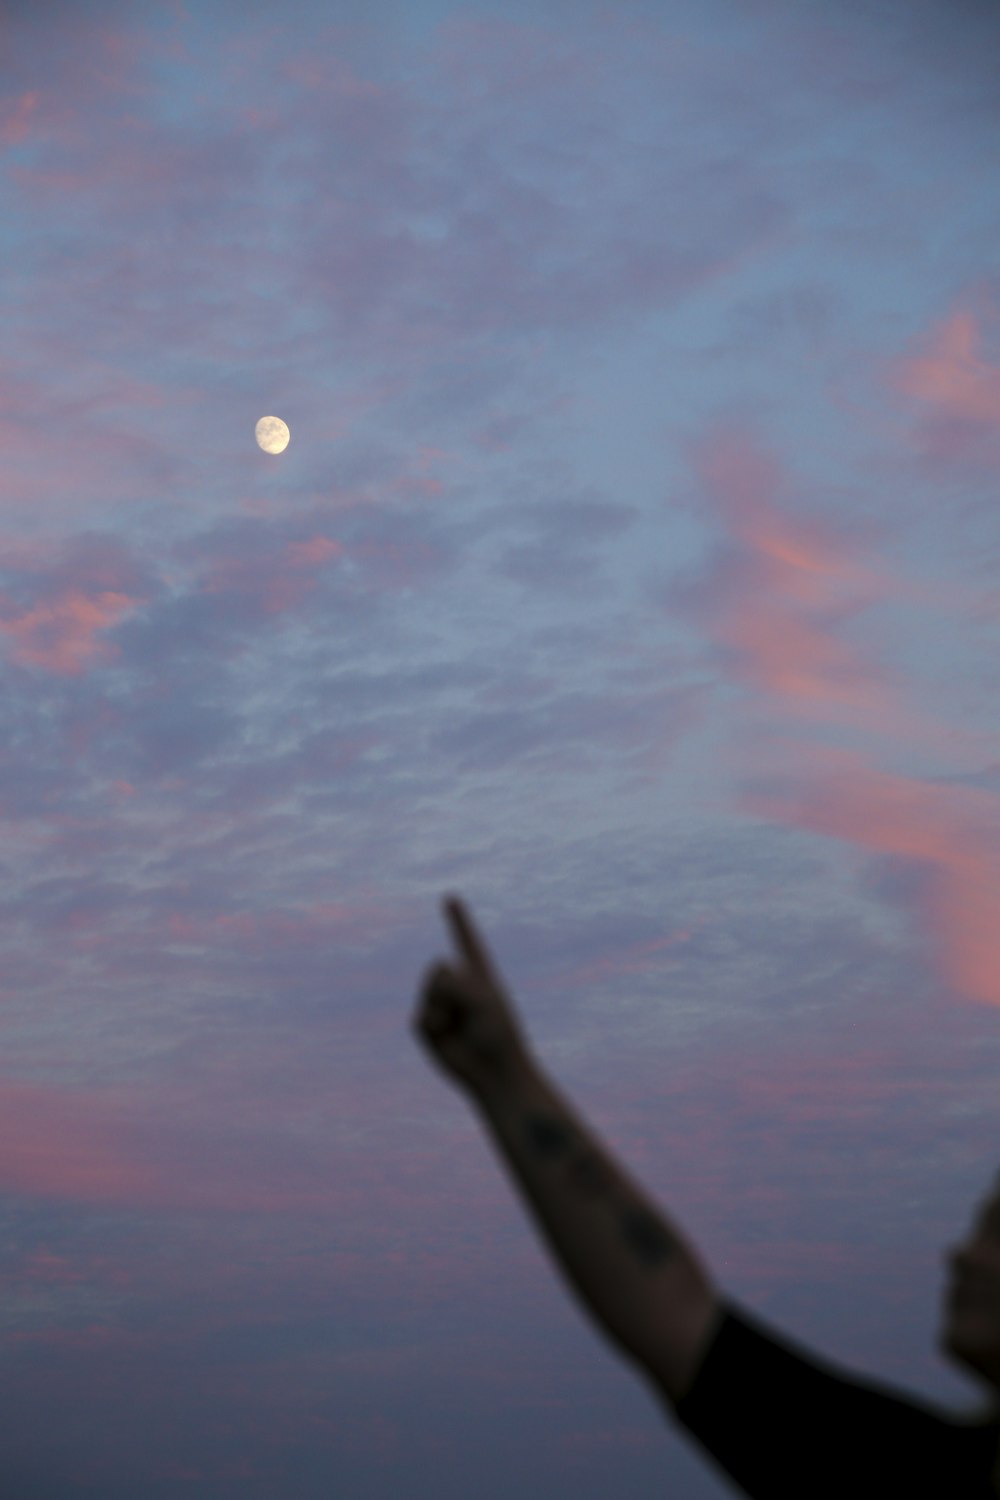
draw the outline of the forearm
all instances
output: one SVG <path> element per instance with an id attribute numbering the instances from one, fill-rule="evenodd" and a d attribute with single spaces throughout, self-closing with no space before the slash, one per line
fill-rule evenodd
<path id="1" fill-rule="evenodd" d="M 678 1317 L 679 1304 L 709 1279 L 696 1253 L 658 1207 L 624 1172 L 542 1071 L 533 1067 L 489 1098 L 477 1097 L 477 1104 L 522 1195 L 527 1199 L 537 1224 L 579 1300 L 621 1352 L 648 1371 L 656 1371 Z"/>

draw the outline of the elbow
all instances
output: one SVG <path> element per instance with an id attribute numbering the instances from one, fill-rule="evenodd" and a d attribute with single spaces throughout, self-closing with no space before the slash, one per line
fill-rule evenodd
<path id="1" fill-rule="evenodd" d="M 708 1277 L 694 1266 L 684 1268 L 691 1273 L 688 1285 L 678 1288 L 666 1313 L 655 1318 L 650 1329 L 651 1341 L 641 1362 L 659 1389 L 675 1404 L 691 1389 L 724 1314 L 721 1295 Z"/>

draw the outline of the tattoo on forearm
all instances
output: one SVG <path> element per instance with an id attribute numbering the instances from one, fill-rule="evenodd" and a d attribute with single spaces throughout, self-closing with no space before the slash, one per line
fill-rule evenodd
<path id="1" fill-rule="evenodd" d="M 574 1183 L 588 1196 L 607 1195 L 611 1189 L 610 1175 L 602 1163 L 599 1153 L 586 1146 L 582 1148 L 577 1134 L 555 1117 L 535 1114 L 527 1118 L 529 1142 L 538 1154 L 551 1160 L 564 1159 L 574 1153 L 569 1162 L 569 1170 Z"/>
<path id="2" fill-rule="evenodd" d="M 674 1258 L 678 1250 L 677 1242 L 659 1218 L 643 1207 L 633 1207 L 625 1211 L 620 1221 L 626 1240 L 648 1266 L 659 1266 Z"/>
<path id="3" fill-rule="evenodd" d="M 592 1197 L 608 1196 L 614 1191 L 612 1178 L 597 1152 L 588 1149 L 584 1151 L 573 1160 L 570 1167 L 572 1179 L 585 1195 Z"/>
<path id="4" fill-rule="evenodd" d="M 535 1114 L 527 1117 L 528 1136 L 529 1142 L 539 1155 L 554 1158 L 564 1156 L 573 1145 L 576 1139 L 574 1132 L 565 1126 L 555 1117 Z"/>
<path id="5" fill-rule="evenodd" d="M 538 1154 L 551 1160 L 564 1159 L 576 1150 L 569 1164 L 572 1179 L 585 1194 L 592 1197 L 609 1196 L 613 1190 L 612 1175 L 605 1166 L 599 1152 L 587 1147 L 579 1150 L 580 1143 L 577 1134 L 556 1117 L 536 1114 L 527 1118 L 528 1140 Z M 648 1266 L 661 1266 L 678 1254 L 678 1242 L 659 1218 L 647 1208 L 633 1204 L 625 1208 L 618 1220 L 625 1240 L 641 1260 Z"/>

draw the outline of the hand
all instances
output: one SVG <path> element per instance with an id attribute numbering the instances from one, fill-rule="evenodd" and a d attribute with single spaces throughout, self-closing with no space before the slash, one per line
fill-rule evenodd
<path id="1" fill-rule="evenodd" d="M 522 1033 L 509 996 L 484 943 L 462 901 L 454 896 L 441 902 L 461 960 L 460 964 L 435 963 L 425 973 L 412 1025 L 416 1035 L 442 1069 L 472 1093 L 485 1092 L 519 1076 L 533 1065 L 530 1050 Z"/>

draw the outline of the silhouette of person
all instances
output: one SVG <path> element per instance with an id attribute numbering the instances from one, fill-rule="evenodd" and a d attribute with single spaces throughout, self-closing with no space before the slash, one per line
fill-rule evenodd
<path id="1" fill-rule="evenodd" d="M 877 1500 L 996 1500 L 1000 1495 L 1000 1190 L 984 1203 L 967 1239 L 943 1255 L 954 1276 L 946 1295 L 939 1349 L 985 1384 L 989 1393 L 980 1412 L 963 1418 L 885 1382 L 868 1379 L 823 1358 L 723 1296 L 723 1314 L 699 1359 L 690 1387 L 673 1406 L 673 1414 L 706 1453 L 747 1495 L 763 1500 L 833 1500 L 833 1496 Z"/>
<path id="2" fill-rule="evenodd" d="M 440 1069 L 464 1090 L 480 1112 L 562 1273 L 606 1337 L 652 1384 L 673 1420 L 695 1441 L 711 1464 L 756 1500 L 1000 1500 L 1000 1175 L 964 1242 L 943 1253 L 954 1274 L 939 1347 L 987 1386 L 990 1398 L 981 1412 L 963 1418 L 883 1381 L 872 1380 L 818 1355 L 720 1291 L 694 1246 L 609 1153 L 538 1064 L 493 957 L 460 899 L 443 900 L 459 962 L 438 963 L 426 971 L 413 1029 Z"/>

